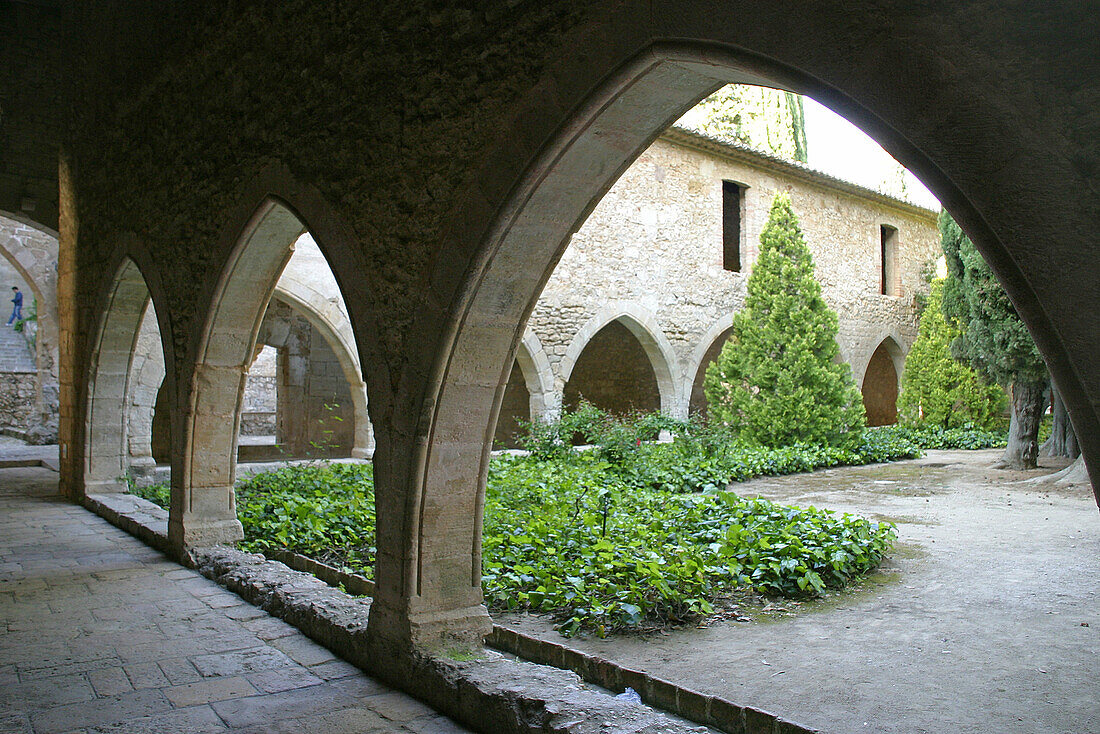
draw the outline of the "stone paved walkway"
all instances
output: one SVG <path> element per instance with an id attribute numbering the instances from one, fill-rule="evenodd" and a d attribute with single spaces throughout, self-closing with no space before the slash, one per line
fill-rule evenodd
<path id="1" fill-rule="evenodd" d="M 0 468 L 0 733 L 96 733 L 315 732 L 322 734 L 349 732 L 462 732 L 467 731 L 421 703 L 370 678 L 282 622 L 190 570 L 182 567 L 83 509 L 57 496 L 57 474 L 42 468 Z"/>

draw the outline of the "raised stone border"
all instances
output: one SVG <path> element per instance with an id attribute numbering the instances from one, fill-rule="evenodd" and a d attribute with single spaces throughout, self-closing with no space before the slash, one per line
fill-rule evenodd
<path id="1" fill-rule="evenodd" d="M 374 596 L 374 584 L 371 580 L 356 574 L 350 574 L 302 555 L 293 552 L 282 550 L 265 554 L 271 559 L 282 563 L 295 571 L 311 574 L 331 586 L 341 587 L 348 593 L 355 596 Z"/>
<path id="2" fill-rule="evenodd" d="M 454 659 L 413 650 L 399 659 L 372 654 L 367 633 L 369 600 L 352 597 L 308 573 L 292 570 L 283 563 L 222 546 L 192 550 L 181 561 L 274 616 L 280 617 L 320 644 L 374 676 L 430 704 L 434 708 L 479 731 L 517 733 L 606 734 L 610 731 L 628 731 L 642 734 L 705 734 L 712 731 L 645 706 L 587 687 L 577 674 L 553 667 L 508 659 L 494 651 L 485 651 L 475 659 Z M 150 502 L 128 494 L 88 495 L 84 506 L 105 519 L 159 549 L 167 550 L 167 512 Z M 737 729 L 745 734 L 786 734 L 802 730 L 773 728 Z M 457 652 L 455 658 L 465 658 L 469 655 Z"/>
<path id="3" fill-rule="evenodd" d="M 532 662 L 571 671 L 585 681 L 616 692 L 623 692 L 628 686 L 636 691 L 646 704 L 670 712 L 690 721 L 709 726 L 729 734 L 815 734 L 817 730 L 784 720 L 769 712 L 736 704 L 721 698 L 700 693 L 639 671 L 626 668 L 606 659 L 589 655 L 557 643 L 533 637 L 494 623 L 492 632 L 486 639 L 486 645 Z M 269 556 L 295 570 L 311 574 L 332 586 L 341 586 L 351 594 L 370 596 L 374 589 L 373 582 L 365 577 L 348 573 L 293 552 L 279 551 Z"/>
<path id="4" fill-rule="evenodd" d="M 114 525 L 143 541 L 148 545 L 174 558 L 169 545 L 167 536 L 168 512 L 154 503 L 126 493 L 111 493 L 107 494 L 85 495 L 83 503 L 85 507 Z"/>
<path id="5" fill-rule="evenodd" d="M 586 681 L 614 691 L 621 691 L 628 687 L 634 689 L 645 703 L 730 734 L 819 734 L 818 730 L 782 719 L 769 712 L 733 703 L 720 697 L 703 694 L 636 670 L 624 667 L 603 658 L 586 654 L 557 643 L 532 637 L 495 624 L 493 630 L 486 640 L 487 645 L 533 662 L 570 670 Z"/>

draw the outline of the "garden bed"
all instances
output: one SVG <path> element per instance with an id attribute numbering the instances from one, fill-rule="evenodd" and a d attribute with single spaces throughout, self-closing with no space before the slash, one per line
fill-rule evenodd
<path id="1" fill-rule="evenodd" d="M 861 464 L 917 457 L 924 447 L 989 445 L 997 436 L 973 431 L 924 431 L 902 428 L 868 429 L 851 448 L 795 446 L 776 450 L 745 446 L 711 431 L 679 425 L 673 442 L 647 443 L 640 438 L 657 430 L 651 422 L 611 425 L 612 435 L 588 432 L 593 449 L 579 453 L 545 436 L 534 438 L 530 455 L 494 457 L 488 478 L 483 539 L 483 585 L 486 602 L 493 611 L 526 610 L 550 614 L 566 636 L 585 630 L 599 635 L 693 621 L 710 614 L 731 595 L 752 592 L 795 598 L 816 597 L 876 567 L 897 537 L 893 525 L 809 507 L 801 508 L 738 497 L 728 486 L 755 476 L 787 474 L 843 464 Z M 372 578 L 375 518 L 372 468 L 366 464 L 310 464 L 253 475 L 237 484 L 238 512 L 245 530 L 244 550 L 268 552 L 287 550 Z M 140 490 L 144 497 L 167 505 L 165 486 Z"/>

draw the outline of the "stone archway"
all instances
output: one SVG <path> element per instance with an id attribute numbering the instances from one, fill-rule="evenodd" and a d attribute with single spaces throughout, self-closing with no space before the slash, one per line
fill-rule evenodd
<path id="1" fill-rule="evenodd" d="M 597 389 L 612 412 L 626 413 L 632 410 L 658 410 L 680 418 L 683 412 L 677 389 L 675 352 L 652 314 L 634 303 L 614 303 L 604 307 L 579 329 L 570 342 L 558 366 L 563 387 L 563 405 L 573 399 L 571 407 L 575 407 L 578 396 L 569 392 L 570 383 L 577 387 L 575 377 L 583 377 L 583 381 L 590 384 L 595 380 L 605 383 L 603 387 Z M 597 348 L 610 349 L 625 361 L 623 373 L 616 379 L 609 365 L 592 364 L 593 352 L 588 349 L 598 337 Z M 646 386 L 634 399 L 629 396 L 631 383 Z M 579 366 L 586 373 L 582 376 L 574 375 Z M 581 364 L 586 352 L 588 364 Z"/>
<path id="2" fill-rule="evenodd" d="M 293 256 L 296 243 L 308 229 L 296 213 L 275 198 L 266 198 L 243 230 L 218 283 L 196 355 L 191 380 L 188 404 L 182 425 L 180 470 L 172 469 L 173 506 L 178 496 L 182 512 L 169 518 L 169 538 L 174 547 L 199 546 L 235 540 L 241 536 L 241 526 L 236 516 L 234 490 L 238 436 L 245 381 L 255 354 L 257 339 L 267 308 L 277 290 L 279 279 Z M 319 319 L 336 343 L 341 343 L 341 336 Z M 310 296 L 299 293 L 298 302 L 310 310 Z M 362 378 L 356 373 L 356 383 L 362 384 Z M 361 406 L 365 413 L 365 389 Z"/>
<path id="3" fill-rule="evenodd" d="M 84 464 L 84 493 L 119 492 L 127 490 L 125 478 L 130 468 L 129 422 L 133 413 L 128 407 L 132 399 L 147 405 L 148 401 L 137 396 L 147 393 L 133 382 L 141 370 L 132 369 L 136 348 L 143 336 L 142 324 L 152 313 L 149 289 L 138 265 L 126 258 L 119 268 L 109 292 L 91 359 L 88 381 L 88 406 L 86 418 Z M 164 374 L 164 352 L 159 357 L 160 373 Z M 155 386 L 151 391 L 155 401 Z"/>
<path id="4" fill-rule="evenodd" d="M 511 449 L 520 447 L 518 439 L 522 432 L 522 424 L 531 422 L 531 407 L 532 395 L 527 385 L 527 380 L 518 358 L 514 363 L 505 386 L 495 430 L 493 443 L 494 447 Z"/>
<path id="5" fill-rule="evenodd" d="M 164 412 L 169 409 L 164 381 L 165 373 L 164 353 L 155 309 L 150 299 L 143 315 L 134 344 L 127 380 L 127 390 L 124 404 L 126 413 L 125 425 L 128 469 L 137 484 L 153 483 L 158 455 L 163 459 L 170 445 L 170 421 Z"/>
<path id="6" fill-rule="evenodd" d="M 897 422 L 897 403 L 900 381 L 900 372 L 896 365 L 898 361 L 904 363 L 904 353 L 894 338 L 888 337 L 881 341 L 870 358 L 864 371 L 861 390 L 865 409 L 869 426 L 891 425 Z"/>
<path id="7" fill-rule="evenodd" d="M 496 422 L 493 440 L 494 447 L 519 448 L 517 438 L 521 431 L 521 423 L 539 419 L 552 419 L 560 413 L 561 405 L 560 396 L 553 392 L 553 373 L 544 349 L 534 332 L 527 330 L 517 348 L 515 358 L 504 391 Z"/>
<path id="8" fill-rule="evenodd" d="M 732 332 L 732 323 L 736 310 L 727 313 L 711 325 L 695 346 L 688 368 L 685 372 L 685 389 L 689 411 L 689 415 L 706 417 L 707 403 L 704 391 L 704 380 L 707 367 L 715 361 Z M 692 379 L 687 384 L 686 379 Z"/>
<path id="9" fill-rule="evenodd" d="M 367 458 L 371 449 L 369 420 L 366 414 L 366 387 L 359 375 L 358 364 L 339 337 L 337 328 L 307 302 L 285 292 L 282 278 L 265 313 L 258 337 L 256 354 L 261 353 L 260 345 L 275 349 L 275 433 L 277 440 L 277 453 L 266 458 Z M 243 445 L 238 458 L 245 459 Z M 250 364 L 249 384 L 254 373 Z"/>
<path id="10" fill-rule="evenodd" d="M 602 70 L 600 87 L 576 98 L 532 151 L 502 143 L 501 153 L 526 173 L 490 204 L 499 213 L 469 269 L 455 267 L 472 256 L 457 253 L 441 259 L 430 283 L 456 272 L 454 292 L 419 415 L 416 453 L 410 456 L 407 495 L 397 507 L 409 508 L 388 519 L 408 530 L 388 560 L 380 548 L 377 592 L 372 617 L 377 633 L 432 644 L 442 635 L 480 635 L 488 620 L 480 602 L 480 534 L 483 485 L 488 459 L 488 437 L 511 367 L 511 356 L 523 324 L 549 272 L 588 211 L 621 172 L 656 135 L 709 92 L 730 81 L 782 86 L 814 95 L 861 126 L 926 182 L 949 206 L 958 205 L 990 252 L 999 243 L 948 177 L 923 152 L 872 112 L 815 78 L 768 58 L 705 41 L 695 45 L 644 41 L 642 53 L 626 42 L 616 45 L 603 29 L 588 31 L 592 34 L 576 42 L 597 43 L 616 64 Z M 517 107 L 516 129 L 506 129 L 512 139 L 531 140 L 530 122 L 545 105 L 545 92 L 558 88 L 559 76 L 531 94 L 530 108 Z M 999 273 L 1019 287 L 1019 298 L 1033 299 L 1009 258 L 994 252 Z M 744 23 L 694 25 L 688 36 L 708 40 Z M 485 171 L 484 191 L 502 191 L 496 179 L 503 170 L 496 159 Z M 416 327 L 429 331 L 439 312 L 429 308 Z M 1047 326 L 1040 309 L 1029 308 L 1035 326 Z M 847 58 L 845 72 L 859 77 L 857 61 Z M 456 241 L 469 242 L 466 232 L 448 232 Z M 766 47 L 782 48 L 786 38 L 770 40 Z M 656 23 L 677 26 L 669 17 Z"/>
<path id="11" fill-rule="evenodd" d="M 564 389 L 563 405 L 566 410 L 573 410 L 584 400 L 609 413 L 622 416 L 641 411 L 649 412 L 661 409 L 661 396 L 655 371 L 641 342 L 619 318 L 604 326 L 587 341 L 574 363 Z"/>
<path id="12" fill-rule="evenodd" d="M 367 411 L 366 385 L 361 376 L 354 334 L 335 281 L 316 243 L 306 232 L 297 240 L 291 257 L 276 286 L 274 297 L 286 303 L 304 316 L 322 337 L 336 358 L 348 386 L 351 409 L 348 424 L 353 427 L 353 441 L 349 448 L 350 456 L 368 459 L 373 450 L 373 436 Z M 150 304 L 140 328 L 133 355 L 127 400 L 127 439 L 130 471 L 138 482 L 151 482 L 156 462 L 165 460 L 170 442 L 170 423 L 164 414 L 168 406 L 167 394 L 162 386 L 165 371 L 155 312 Z"/>
<path id="13" fill-rule="evenodd" d="M 350 392 L 354 425 L 351 456 L 355 458 L 370 458 L 374 448 L 373 432 L 368 412 L 367 387 L 362 375 L 358 347 L 352 325 L 337 282 L 327 261 L 308 231 L 296 241 L 293 253 L 278 281 L 275 292 L 277 297 L 302 313 L 322 336 L 335 355 Z"/>
<path id="14" fill-rule="evenodd" d="M 59 331 L 57 309 L 57 282 L 58 236 L 56 232 L 12 214 L 0 211 L 0 254 L 28 287 L 37 307 L 36 320 L 26 328 L 33 328 L 36 375 L 35 380 L 35 397 L 26 437 L 33 443 L 47 443 L 56 441 L 59 398 Z M 28 313 L 30 304 L 25 302 L 24 315 Z"/>
<path id="15" fill-rule="evenodd" d="M 182 511 L 171 515 L 169 522 L 169 539 L 174 547 L 201 546 L 234 541 L 244 536 L 236 515 L 234 490 L 241 401 L 260 325 L 280 275 L 291 255 L 294 241 L 306 230 L 292 211 L 270 199 L 263 203 L 244 230 L 217 287 L 214 304 L 206 324 L 191 380 L 190 401 L 183 423 L 183 454 L 179 472 L 173 464 L 172 479 L 173 510 L 178 505 Z"/>
<path id="16" fill-rule="evenodd" d="M 698 361 L 694 373 L 694 378 L 690 386 L 689 415 L 705 417 L 708 411 L 708 402 L 704 390 L 704 383 L 707 367 L 717 359 L 732 332 L 732 327 L 727 327 L 712 339 L 702 341 L 700 345 L 709 344 Z"/>

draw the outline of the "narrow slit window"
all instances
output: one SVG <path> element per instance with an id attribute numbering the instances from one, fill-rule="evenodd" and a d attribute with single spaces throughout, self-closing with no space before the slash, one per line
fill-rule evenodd
<path id="1" fill-rule="evenodd" d="M 900 287 L 897 266 L 897 248 L 898 230 L 890 225 L 880 225 L 880 262 L 881 266 L 880 281 L 880 294 L 894 296 L 899 295 Z"/>
<path id="2" fill-rule="evenodd" d="M 743 187 L 731 181 L 723 181 L 722 193 L 723 197 L 723 266 L 725 270 L 733 272 L 741 272 L 742 267 L 740 242 L 741 238 L 741 210 Z"/>

